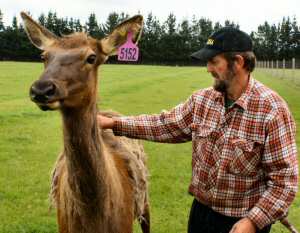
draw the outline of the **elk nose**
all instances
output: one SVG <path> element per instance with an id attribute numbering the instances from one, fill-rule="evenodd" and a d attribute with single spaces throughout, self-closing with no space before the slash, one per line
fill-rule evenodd
<path id="1" fill-rule="evenodd" d="M 42 81 L 38 80 L 31 86 L 30 91 L 30 97 L 32 101 L 40 103 L 46 103 L 50 101 L 55 96 L 57 88 L 56 87 L 54 83 L 50 81 Z"/>

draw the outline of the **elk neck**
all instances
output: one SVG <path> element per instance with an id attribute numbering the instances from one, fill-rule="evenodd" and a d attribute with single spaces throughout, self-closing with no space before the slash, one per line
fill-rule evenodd
<path id="1" fill-rule="evenodd" d="M 64 146 L 64 152 L 66 157 L 68 173 L 68 182 L 73 193 L 80 202 L 89 206 L 99 207 L 100 199 L 105 197 L 104 196 L 107 192 L 107 188 L 106 169 L 107 171 L 103 149 L 104 151 L 103 144 L 97 122 L 96 89 L 87 102 L 79 108 L 70 108 L 62 109 Z"/>

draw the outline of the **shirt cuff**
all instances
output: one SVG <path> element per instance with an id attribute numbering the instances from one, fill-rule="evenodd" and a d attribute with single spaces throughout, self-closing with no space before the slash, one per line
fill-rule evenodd
<path id="1" fill-rule="evenodd" d="M 258 207 L 254 206 L 248 214 L 247 217 L 255 224 L 258 229 L 261 229 L 268 225 L 272 223 L 272 221 L 266 213 Z"/>
<path id="2" fill-rule="evenodd" d="M 122 127 L 123 129 L 122 122 L 122 117 L 113 117 L 114 123 L 114 125 L 112 129 L 114 134 L 117 136 L 122 136 Z"/>

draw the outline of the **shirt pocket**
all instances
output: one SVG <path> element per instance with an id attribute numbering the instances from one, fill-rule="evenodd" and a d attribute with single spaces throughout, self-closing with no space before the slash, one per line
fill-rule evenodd
<path id="1" fill-rule="evenodd" d="M 214 141 L 215 133 L 213 128 L 208 127 L 204 125 L 197 124 L 193 124 L 195 125 L 192 125 L 193 148 L 193 151 L 197 153 L 195 154 L 202 155 L 212 152 L 214 147 Z"/>
<path id="2" fill-rule="evenodd" d="M 207 191 L 214 187 L 216 183 L 217 160 L 215 156 L 215 135 L 216 133 L 214 129 L 205 125 L 196 124 L 192 127 L 193 143 L 192 172 L 193 177 L 192 180 L 192 184 L 199 189 Z"/>
<path id="3" fill-rule="evenodd" d="M 259 141 L 255 141 L 247 139 L 241 138 L 230 138 L 229 140 L 230 148 L 232 152 L 232 155 L 231 160 L 229 164 L 229 172 L 233 174 L 239 175 L 250 176 L 255 176 L 257 175 L 261 165 L 261 158 L 263 146 L 263 143 Z"/>
<path id="4" fill-rule="evenodd" d="M 200 165 L 204 167 L 205 168 L 209 168 L 211 169 L 218 165 L 220 156 L 221 154 L 220 152 L 217 148 L 216 140 L 220 137 L 219 133 L 216 129 L 203 125 L 197 124 L 193 130 L 193 162 L 195 161 L 199 161 Z"/>

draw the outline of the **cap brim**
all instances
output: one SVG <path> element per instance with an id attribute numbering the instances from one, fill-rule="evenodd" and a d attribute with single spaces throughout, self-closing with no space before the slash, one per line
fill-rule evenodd
<path id="1" fill-rule="evenodd" d="M 202 49 L 190 55 L 192 58 L 203 61 L 207 61 L 214 57 L 215 56 L 221 53 L 221 51 L 212 49 L 202 48 Z"/>

